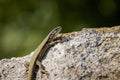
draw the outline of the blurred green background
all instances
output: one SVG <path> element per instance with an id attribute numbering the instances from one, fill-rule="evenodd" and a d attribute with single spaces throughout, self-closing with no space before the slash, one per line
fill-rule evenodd
<path id="1" fill-rule="evenodd" d="M 119 6 L 120 1 L 118 0 L 0 0 L 0 59 L 4 58 L 8 58 L 18 56 L 23 56 L 28 54 L 33 51 L 51 30 L 55 27 L 59 25 L 63 27 L 63 28 L 62 32 L 66 32 L 79 31 L 83 28 L 92 27 L 101 27 L 105 26 L 107 27 L 119 25 L 120 21 L 119 19 L 120 17 L 119 15 L 120 11 L 120 4 Z"/>

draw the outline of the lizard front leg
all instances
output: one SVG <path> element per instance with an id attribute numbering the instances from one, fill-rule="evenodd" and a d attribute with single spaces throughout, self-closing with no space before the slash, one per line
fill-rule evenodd
<path id="1" fill-rule="evenodd" d="M 42 65 L 40 61 L 38 60 L 37 59 L 36 63 L 39 67 L 39 69 L 40 73 L 49 75 L 49 73 L 45 70 L 44 70 Z"/>

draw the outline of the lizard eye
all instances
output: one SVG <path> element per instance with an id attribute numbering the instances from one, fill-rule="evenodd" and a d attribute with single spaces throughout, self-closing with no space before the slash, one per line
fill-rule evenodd
<path id="1" fill-rule="evenodd" d="M 57 34 L 61 31 L 62 27 L 60 26 L 56 27 L 52 32 L 52 34 Z"/>
<path id="2" fill-rule="evenodd" d="M 59 26 L 59 27 L 54 28 L 50 33 L 49 40 L 50 41 L 61 31 L 62 27 Z"/>

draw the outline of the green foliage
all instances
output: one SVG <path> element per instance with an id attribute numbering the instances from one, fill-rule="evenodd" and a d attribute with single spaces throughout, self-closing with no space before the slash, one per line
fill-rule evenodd
<path id="1" fill-rule="evenodd" d="M 1 54 L 0 59 L 6 57 L 18 56 L 22 56 L 28 54 L 36 48 L 42 40 L 49 32 L 52 28 L 57 26 L 60 25 L 63 27 L 63 32 L 80 31 L 82 28 L 87 27 L 97 27 L 108 26 L 119 25 L 119 10 L 120 8 L 118 3 L 120 2 L 120 1 L 110 0 L 63 0 L 0 0 L 0 37 L 0 44 L 1 42 L 0 48 Z"/>

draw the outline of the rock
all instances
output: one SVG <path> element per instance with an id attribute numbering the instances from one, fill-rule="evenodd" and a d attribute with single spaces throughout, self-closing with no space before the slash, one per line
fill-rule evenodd
<path id="1" fill-rule="evenodd" d="M 83 29 L 83 30 L 79 32 L 75 32 L 63 34 L 59 34 L 56 39 L 60 39 L 64 42 L 58 43 L 49 49 L 45 58 L 43 59 L 42 64 L 45 68 L 45 69 L 49 74 L 49 75 L 38 73 L 36 79 L 39 80 L 120 80 L 120 26 L 115 26 L 117 27 L 105 28 L 95 28 Z M 30 60 L 30 57 L 35 53 L 30 53 L 32 54 L 22 57 L 20 57 L 8 59 L 4 59 L 0 61 L 0 80 L 27 80 L 28 74 L 28 64 Z"/>

